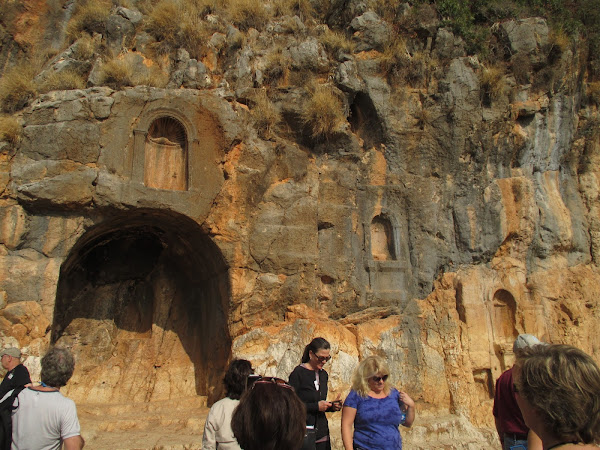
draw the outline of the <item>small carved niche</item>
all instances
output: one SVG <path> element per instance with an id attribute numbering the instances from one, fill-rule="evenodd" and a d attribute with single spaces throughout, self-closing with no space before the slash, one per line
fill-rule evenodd
<path id="1" fill-rule="evenodd" d="M 512 343 L 518 334 L 515 325 L 516 302 L 512 294 L 504 289 L 500 289 L 494 294 L 493 301 L 493 325 L 497 343 Z"/>
<path id="2" fill-rule="evenodd" d="M 144 159 L 144 185 L 153 188 L 183 191 L 187 189 L 187 137 L 183 125 L 177 120 L 171 117 L 160 117 L 153 122 L 149 128 L 145 144 Z"/>
<path id="3" fill-rule="evenodd" d="M 392 225 L 388 219 L 381 215 L 373 217 L 371 224 L 371 252 L 373 260 L 385 261 L 390 260 L 396 260 L 396 254 L 394 242 L 394 231 Z"/>

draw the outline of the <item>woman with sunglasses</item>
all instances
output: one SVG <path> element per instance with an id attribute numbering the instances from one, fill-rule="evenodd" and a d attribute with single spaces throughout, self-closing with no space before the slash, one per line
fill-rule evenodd
<path id="1" fill-rule="evenodd" d="M 207 449 L 240 450 L 240 447 L 232 431 L 231 424 L 232 414 L 239 403 L 242 395 L 246 389 L 248 377 L 253 373 L 252 365 L 249 361 L 242 359 L 236 359 L 231 362 L 223 380 L 226 391 L 226 397 L 214 403 L 209 412 L 205 424 L 203 438 L 202 449 Z"/>
<path id="2" fill-rule="evenodd" d="M 415 403 L 407 394 L 392 387 L 389 382 L 389 369 L 387 363 L 381 358 L 377 356 L 371 356 L 361 361 L 353 376 L 352 388 L 343 405 L 341 427 L 344 450 L 402 450 L 402 440 L 399 430 L 399 424 L 410 428 L 415 418 Z"/>
<path id="3" fill-rule="evenodd" d="M 325 411 L 338 411 L 342 408 L 339 400 L 332 402 L 327 401 L 328 387 L 328 374 L 322 367 L 331 359 L 329 342 L 323 338 L 319 337 L 312 340 L 305 348 L 300 364 L 292 372 L 289 377 L 289 383 L 306 406 L 306 434 L 303 449 L 329 450 L 331 448 L 329 434 L 328 422 L 325 415 Z"/>

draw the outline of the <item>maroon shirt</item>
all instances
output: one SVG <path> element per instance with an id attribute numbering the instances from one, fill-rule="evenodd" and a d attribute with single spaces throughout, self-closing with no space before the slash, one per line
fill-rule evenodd
<path id="1" fill-rule="evenodd" d="M 511 368 L 501 374 L 496 383 L 493 410 L 493 414 L 498 420 L 500 429 L 503 433 L 528 435 L 529 429 L 525 424 L 520 410 L 516 401 Z"/>

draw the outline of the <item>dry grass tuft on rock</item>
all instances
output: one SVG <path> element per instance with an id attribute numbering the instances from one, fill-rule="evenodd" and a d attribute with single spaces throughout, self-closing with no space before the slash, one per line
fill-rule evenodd
<path id="1" fill-rule="evenodd" d="M 0 141 L 5 141 L 10 143 L 14 145 L 20 140 L 22 129 L 21 125 L 15 117 L 11 116 L 0 116 Z"/>
<path id="2" fill-rule="evenodd" d="M 226 10 L 234 24 L 244 31 L 254 28 L 260 31 L 264 29 L 270 18 L 269 14 L 263 3 L 255 0 L 231 0 L 228 5 Z"/>
<path id="3" fill-rule="evenodd" d="M 72 70 L 65 70 L 61 72 L 54 73 L 47 77 L 43 82 L 39 84 L 37 89 L 39 93 L 45 93 L 56 90 L 61 90 L 84 89 L 86 86 L 86 78 L 76 71 Z"/>
<path id="4" fill-rule="evenodd" d="M 70 42 L 73 42 L 79 38 L 82 33 L 86 33 L 91 34 L 95 32 L 100 33 L 104 32 L 106 21 L 108 19 L 112 5 L 112 1 L 102 0 L 86 0 L 88 1 L 78 2 L 73 15 L 67 25 L 67 36 Z"/>
<path id="5" fill-rule="evenodd" d="M 78 39 L 73 47 L 73 58 L 78 60 L 83 61 L 89 60 L 93 58 L 97 50 L 98 43 L 90 35 L 84 34 Z"/>
<path id="6" fill-rule="evenodd" d="M 341 126 L 346 122 L 346 118 L 344 114 L 341 100 L 331 85 L 319 85 L 314 87 L 309 97 L 304 106 L 302 113 L 302 120 L 306 129 L 313 140 L 327 140 L 340 130 Z"/>
<path id="7" fill-rule="evenodd" d="M 0 80 L 0 110 L 5 113 L 12 113 L 24 108 L 31 99 L 37 95 L 36 85 L 33 81 L 34 73 L 33 67 L 27 63 L 23 63 L 6 71 Z"/>
<path id="8" fill-rule="evenodd" d="M 410 56 L 408 52 L 405 40 L 401 36 L 396 35 L 386 43 L 382 53 L 379 58 L 379 62 L 382 72 L 388 75 L 392 75 L 396 73 L 402 72 L 409 62 Z"/>
<path id="9" fill-rule="evenodd" d="M 273 9 L 275 16 L 282 16 L 287 15 L 292 16 L 296 15 L 303 21 L 304 21 L 315 16 L 315 9 L 309 0 L 275 0 L 273 3 Z"/>
<path id="10" fill-rule="evenodd" d="M 155 46 L 158 53 L 167 53 L 178 48 L 185 48 L 192 58 L 200 59 L 204 55 L 204 51 L 211 34 L 215 31 L 201 18 L 216 8 L 216 2 L 203 1 L 189 2 L 173 0 L 161 0 L 152 10 L 148 16 L 145 26 L 146 31 L 158 41 Z"/>
<path id="11" fill-rule="evenodd" d="M 259 136 L 264 139 L 269 139 L 273 137 L 274 128 L 281 122 L 282 115 L 278 109 L 269 98 L 265 89 L 262 89 L 253 96 L 252 100 L 254 104 L 251 109 L 251 115 Z"/>
<path id="12" fill-rule="evenodd" d="M 484 66 L 481 71 L 480 76 L 480 86 L 484 97 L 484 101 L 488 103 L 494 100 L 500 99 L 504 94 L 506 90 L 506 83 L 504 79 L 504 69 L 498 65 L 494 65 L 488 67 Z"/>
<path id="13" fill-rule="evenodd" d="M 342 51 L 346 53 L 353 53 L 355 47 L 355 43 L 348 38 L 346 34 L 342 32 L 332 31 L 328 28 L 319 38 L 320 41 L 330 53 L 335 55 L 337 52 Z"/>
<path id="14" fill-rule="evenodd" d="M 168 81 L 168 75 L 164 73 L 157 66 L 152 66 L 143 71 L 136 70 L 136 65 L 129 60 L 125 59 L 115 58 L 104 63 L 100 70 L 100 77 L 101 83 L 106 85 L 114 89 L 117 89 L 128 86 L 136 86 L 143 85 L 160 88 L 165 87 Z"/>
<path id="15" fill-rule="evenodd" d="M 285 52 L 284 46 L 276 46 L 265 56 L 264 63 L 263 73 L 265 80 L 265 82 L 269 84 L 279 84 L 286 85 L 288 80 L 291 64 L 289 53 Z"/>

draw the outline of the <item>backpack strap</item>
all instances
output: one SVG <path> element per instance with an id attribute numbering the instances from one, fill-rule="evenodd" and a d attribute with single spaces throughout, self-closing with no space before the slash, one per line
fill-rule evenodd
<path id="1" fill-rule="evenodd" d="M 26 386 L 19 386 L 14 389 L 9 398 L 11 400 L 9 404 L 9 407 L 11 411 L 13 411 L 17 409 L 19 405 L 17 402 L 17 406 L 14 406 L 14 401 L 16 398 L 18 402 L 18 396 L 20 393 L 25 387 Z"/>

